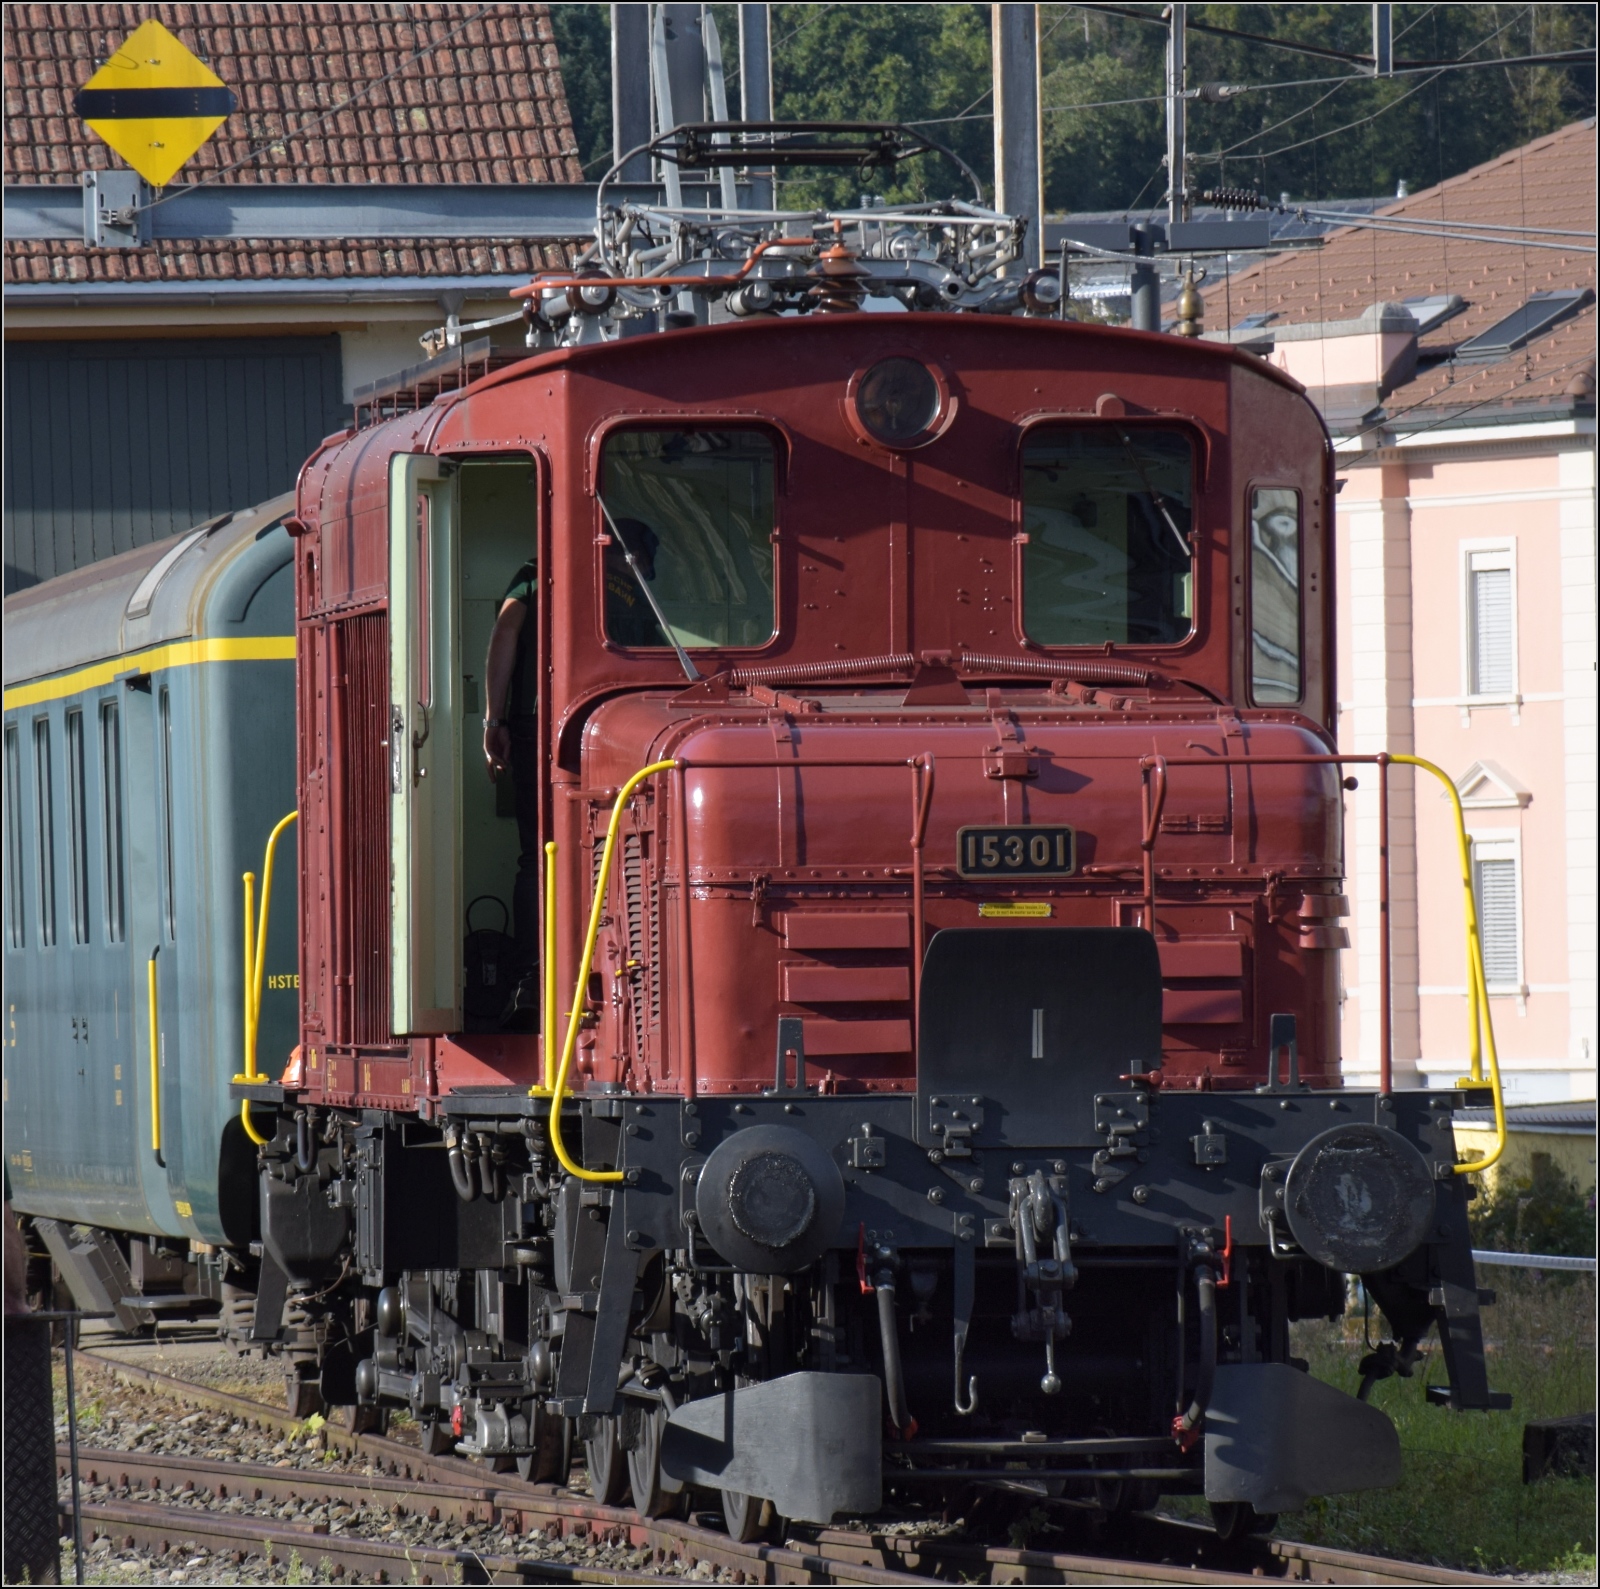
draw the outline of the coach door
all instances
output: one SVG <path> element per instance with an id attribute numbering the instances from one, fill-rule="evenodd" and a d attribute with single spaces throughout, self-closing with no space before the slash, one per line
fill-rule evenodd
<path id="1" fill-rule="evenodd" d="M 462 996 L 459 778 L 462 750 L 460 639 L 455 593 L 458 585 L 457 506 L 453 465 L 429 455 L 397 455 L 390 463 L 390 755 L 392 878 L 393 1031 L 398 1034 L 448 1033 L 462 1030 Z"/>

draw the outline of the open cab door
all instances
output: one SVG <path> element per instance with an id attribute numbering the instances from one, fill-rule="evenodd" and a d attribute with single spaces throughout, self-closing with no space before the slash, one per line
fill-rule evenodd
<path id="1" fill-rule="evenodd" d="M 462 991 L 459 772 L 461 762 L 460 640 L 455 595 L 458 583 L 457 509 L 453 465 L 427 454 L 399 454 L 390 464 L 390 684 L 392 1029 L 397 1035 L 450 1033 L 462 1030 Z"/>

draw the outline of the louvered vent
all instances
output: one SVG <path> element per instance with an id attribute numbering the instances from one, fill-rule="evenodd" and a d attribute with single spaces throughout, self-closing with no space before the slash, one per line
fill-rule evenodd
<path id="1" fill-rule="evenodd" d="M 641 842 L 637 833 L 624 836 L 622 863 L 627 955 L 630 972 L 630 1005 L 634 1058 L 642 1062 L 645 1052 L 645 1024 L 650 976 L 649 947 L 645 940 Z"/>

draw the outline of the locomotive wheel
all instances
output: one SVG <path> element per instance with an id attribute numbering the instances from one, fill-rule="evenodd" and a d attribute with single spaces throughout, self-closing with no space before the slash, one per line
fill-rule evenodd
<path id="1" fill-rule="evenodd" d="M 1094 1481 L 1096 1503 L 1107 1516 L 1118 1517 L 1153 1509 L 1159 1498 L 1159 1490 L 1155 1481 L 1131 1479 L 1102 1479 Z"/>
<path id="2" fill-rule="evenodd" d="M 380 1435 L 387 1435 L 389 1423 L 389 1409 L 385 1407 L 357 1404 L 350 1404 L 341 1409 L 343 1422 L 347 1430 L 353 1434 L 370 1433 Z"/>
<path id="3" fill-rule="evenodd" d="M 528 1414 L 532 1422 L 534 1451 L 516 1457 L 516 1470 L 520 1478 L 527 1482 L 549 1483 L 562 1488 L 568 1483 L 572 1458 L 572 1423 L 568 1418 L 549 1415 L 535 1403 Z"/>
<path id="4" fill-rule="evenodd" d="M 628 1471 L 620 1441 L 620 1422 L 615 1416 L 599 1418 L 599 1433 L 584 1443 L 592 1498 L 599 1504 L 614 1506 L 622 1500 L 628 1480 Z"/>
<path id="5" fill-rule="evenodd" d="M 420 1443 L 423 1454 L 431 1456 L 443 1455 L 453 1450 L 455 1438 L 448 1422 L 438 1417 L 425 1417 L 420 1424 Z"/>
<path id="6" fill-rule="evenodd" d="M 771 1503 L 759 1498 L 724 1489 L 720 1492 L 725 1526 L 729 1537 L 742 1543 L 753 1542 L 761 1538 L 766 1528 L 770 1526 L 776 1515 Z"/>
<path id="7" fill-rule="evenodd" d="M 1257 1513 L 1249 1503 L 1233 1502 L 1229 1503 L 1210 1503 L 1214 1529 L 1219 1539 L 1230 1542 L 1250 1536 L 1270 1533 L 1278 1521 L 1278 1513 Z"/>
<path id="8" fill-rule="evenodd" d="M 300 1376 L 292 1372 L 285 1375 L 286 1409 L 292 1418 L 305 1419 L 324 1411 L 319 1379 Z"/>
<path id="9" fill-rule="evenodd" d="M 665 1408 L 658 1405 L 650 1408 L 641 1419 L 635 1448 L 627 1453 L 628 1476 L 635 1509 L 645 1518 L 662 1518 L 675 1510 L 680 1494 L 666 1492 L 662 1484 L 660 1461 L 663 1432 L 667 1417 Z"/>

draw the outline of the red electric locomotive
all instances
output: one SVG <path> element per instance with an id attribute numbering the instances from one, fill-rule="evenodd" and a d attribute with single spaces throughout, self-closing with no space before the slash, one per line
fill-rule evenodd
<path id="1" fill-rule="evenodd" d="M 730 1530 L 877 1508 L 885 1489 L 932 1497 L 1001 1470 L 1130 1507 L 1163 1490 L 1204 1492 L 1230 1529 L 1325 1493 L 1397 1480 L 1398 1441 L 1382 1413 L 1311 1378 L 1288 1355 L 1289 1322 L 1343 1310 L 1346 1273 L 1360 1274 L 1390 1320 L 1402 1372 L 1437 1323 L 1457 1408 L 1489 1405 L 1450 1095 L 1342 1090 L 1335 951 L 1345 943 L 1340 768 L 1333 761 L 1332 453 L 1317 414 L 1294 381 L 1230 347 L 1058 319 L 1058 278 L 999 274 L 1017 234 L 1004 216 L 947 204 L 764 229 L 619 210 L 580 271 L 527 289 L 530 355 L 472 376 L 470 346 L 363 400 L 363 427 L 329 440 L 300 477 L 297 519 L 302 1046 L 283 1080 L 240 1083 L 260 1147 L 262 1271 L 254 1335 L 283 1338 L 305 1394 L 418 1415 L 431 1443 L 557 1476 L 581 1440 L 595 1494 L 658 1513 L 694 1489 L 721 1491 Z M 515 896 L 515 935 L 485 932 L 481 896 Z"/>

